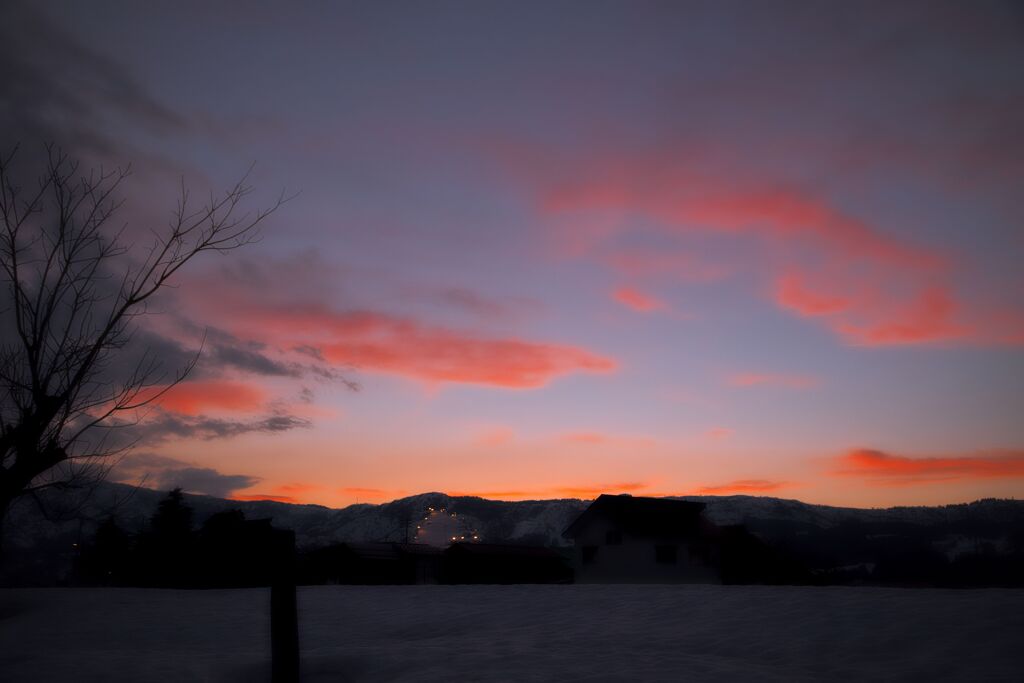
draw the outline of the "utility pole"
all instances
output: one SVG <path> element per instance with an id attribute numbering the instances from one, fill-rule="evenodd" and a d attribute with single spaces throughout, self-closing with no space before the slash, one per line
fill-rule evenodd
<path id="1" fill-rule="evenodd" d="M 299 683 L 299 647 L 297 618 L 295 536 L 294 531 L 274 529 L 272 533 L 272 553 L 273 573 L 271 581 L 271 625 L 272 683 Z"/>

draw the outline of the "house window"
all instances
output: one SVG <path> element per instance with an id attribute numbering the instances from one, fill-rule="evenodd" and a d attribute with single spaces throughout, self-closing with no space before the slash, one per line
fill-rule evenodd
<path id="1" fill-rule="evenodd" d="M 606 545 L 622 545 L 622 534 L 621 530 L 615 529 L 606 531 Z"/>
<path id="2" fill-rule="evenodd" d="M 661 564 L 677 564 L 677 545 L 659 545 L 661 544 L 655 546 L 655 562 Z"/>
<path id="3" fill-rule="evenodd" d="M 590 564 L 595 562 L 596 560 L 598 550 L 598 546 L 594 545 L 587 545 L 582 547 L 582 560 L 584 564 Z"/>

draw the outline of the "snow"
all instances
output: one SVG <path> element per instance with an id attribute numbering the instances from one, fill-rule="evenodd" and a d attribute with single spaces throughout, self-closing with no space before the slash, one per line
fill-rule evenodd
<path id="1" fill-rule="evenodd" d="M 460 516 L 443 508 L 441 509 L 429 509 L 425 517 L 416 522 L 415 542 L 442 548 L 446 548 L 456 540 L 473 540 L 474 535 L 479 538 L 479 534 L 472 533 L 475 529 L 472 520 L 464 516 Z"/>
<path id="2" fill-rule="evenodd" d="M 733 680 L 737 681 L 882 680 L 1017 680 L 1024 667 L 1024 590 L 910 590 L 856 587 L 625 586 L 560 585 L 556 586 L 331 586 L 299 588 L 303 678 L 308 681 L 502 681 Z M 267 681 L 269 591 L 265 589 L 202 591 L 73 588 L 0 590 L 0 681 L 168 681 Z"/>

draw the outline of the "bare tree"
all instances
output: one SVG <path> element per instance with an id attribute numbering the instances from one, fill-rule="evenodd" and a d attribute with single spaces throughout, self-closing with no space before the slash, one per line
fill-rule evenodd
<path id="1" fill-rule="evenodd" d="M 59 150 L 47 146 L 44 170 L 33 187 L 23 187 L 13 178 L 17 148 L 0 158 L 0 397 L 0 526 L 13 500 L 45 489 L 85 486 L 103 479 L 118 455 L 131 445 L 111 436 L 116 430 L 137 421 L 137 412 L 183 379 L 195 361 L 168 374 L 148 348 L 133 361 L 126 351 L 139 317 L 148 313 L 154 296 L 190 261 L 202 252 L 227 252 L 256 240 L 257 226 L 286 200 L 283 196 L 270 208 L 248 213 L 241 207 L 251 190 L 245 177 L 220 195 L 212 195 L 200 206 L 194 206 L 184 185 L 168 226 L 152 232 L 152 244 L 135 255 L 121 230 L 113 230 L 113 220 L 123 201 L 117 196 L 129 169 L 80 171 L 78 163 Z"/>

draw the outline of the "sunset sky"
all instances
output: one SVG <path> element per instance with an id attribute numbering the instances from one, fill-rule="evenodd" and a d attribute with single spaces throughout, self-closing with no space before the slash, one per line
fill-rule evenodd
<path id="1" fill-rule="evenodd" d="M 709 2 L 151 3 L 13 2 L 0 12 L 0 80 L 19 105 L 0 110 L 5 145 L 58 141 L 89 165 L 133 164 L 122 216 L 135 236 L 165 225 L 182 180 L 200 196 L 236 181 L 253 162 L 251 208 L 269 205 L 282 190 L 299 193 L 266 223 L 260 243 L 192 263 L 141 335 L 174 369 L 206 339 L 198 369 L 150 415 L 143 442 L 114 472 L 119 479 L 218 495 L 343 505 L 435 491 L 508 499 L 594 496 L 600 492 L 654 495 L 746 493 L 856 506 L 945 503 L 1024 495 L 1024 14 L 1013 2 Z"/>

